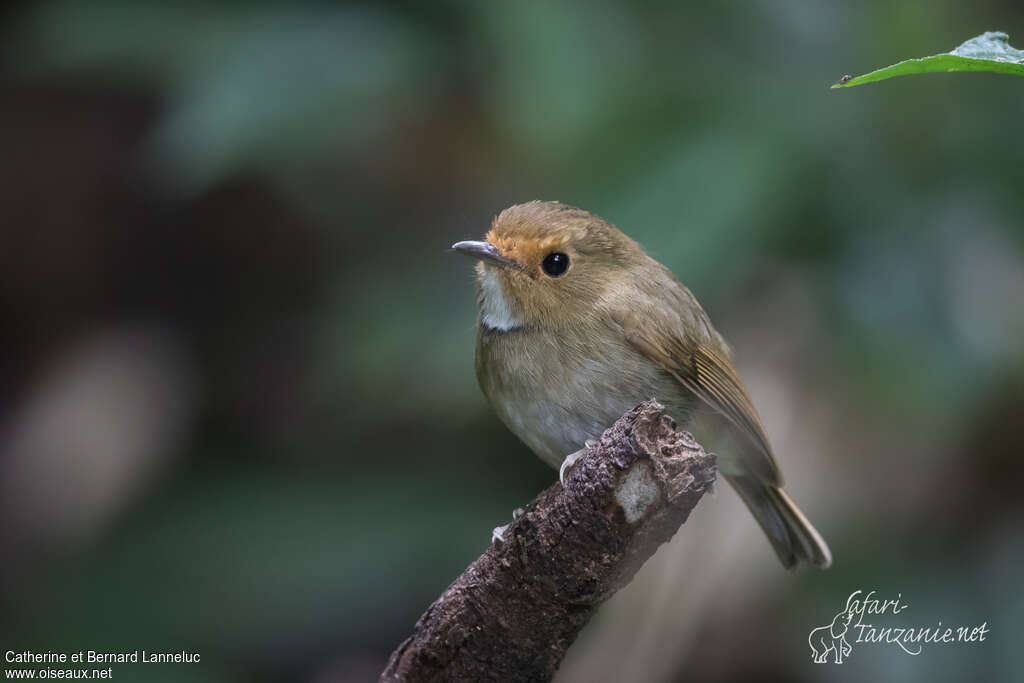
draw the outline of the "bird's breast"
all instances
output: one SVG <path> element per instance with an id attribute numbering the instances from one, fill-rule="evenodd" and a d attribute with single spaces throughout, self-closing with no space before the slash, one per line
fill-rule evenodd
<path id="1" fill-rule="evenodd" d="M 624 413 L 646 399 L 655 398 L 662 402 L 681 426 L 688 423 L 695 398 L 670 375 L 613 334 L 591 330 L 587 333 L 561 333 L 523 329 L 506 332 L 484 331 L 478 336 L 476 365 L 478 381 L 502 422 L 544 461 L 557 469 L 565 456 L 583 447 L 585 440 L 596 439 Z"/>

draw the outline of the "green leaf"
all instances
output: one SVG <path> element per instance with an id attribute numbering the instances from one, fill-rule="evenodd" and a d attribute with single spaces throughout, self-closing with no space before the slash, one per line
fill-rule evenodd
<path id="1" fill-rule="evenodd" d="M 883 80 L 898 76 L 925 73 L 971 71 L 983 71 L 1024 76 L 1024 51 L 1014 48 L 1008 44 L 1008 34 L 1001 32 L 988 32 L 968 40 L 950 52 L 918 59 L 911 59 L 853 78 L 845 76 L 831 88 L 850 87 Z"/>

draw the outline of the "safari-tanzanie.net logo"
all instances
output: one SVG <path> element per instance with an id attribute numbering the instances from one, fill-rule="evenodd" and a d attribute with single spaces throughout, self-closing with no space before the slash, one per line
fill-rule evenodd
<path id="1" fill-rule="evenodd" d="M 977 625 L 944 626 L 942 622 L 928 626 L 904 626 L 887 624 L 910 607 L 898 593 L 896 599 L 883 599 L 873 590 L 866 594 L 860 589 L 850 594 L 843 609 L 835 615 L 831 623 L 813 629 L 808 636 L 812 659 L 816 663 L 829 663 L 842 664 L 845 659 L 851 656 L 855 644 L 885 644 L 898 647 L 909 655 L 916 656 L 922 653 L 926 645 L 948 645 L 961 643 L 972 644 L 984 642 L 989 632 L 987 621 Z"/>

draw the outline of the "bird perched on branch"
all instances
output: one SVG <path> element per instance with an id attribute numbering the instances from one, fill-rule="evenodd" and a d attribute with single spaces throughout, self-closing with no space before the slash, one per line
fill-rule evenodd
<path id="1" fill-rule="evenodd" d="M 624 413 L 645 399 L 658 398 L 681 425 L 689 425 L 702 402 L 725 416 L 741 437 L 735 451 L 719 457 L 719 469 L 746 503 L 787 569 L 801 560 L 825 568 L 831 564 L 831 554 L 824 540 L 781 488 L 783 481 L 758 414 L 731 361 L 729 349 L 692 293 L 672 273 L 612 224 L 586 211 L 556 202 L 535 201 L 507 208 L 494 221 L 484 241 L 462 241 L 452 249 L 480 260 L 476 267 L 479 311 L 476 362 L 477 380 L 503 423 L 545 462 L 564 471 L 582 451 L 588 440 L 596 439 Z"/>

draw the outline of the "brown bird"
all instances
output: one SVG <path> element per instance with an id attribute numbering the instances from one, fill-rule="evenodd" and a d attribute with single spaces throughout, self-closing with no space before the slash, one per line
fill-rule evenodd
<path id="1" fill-rule="evenodd" d="M 781 488 L 783 481 L 758 414 L 733 365 L 729 348 L 691 292 L 667 268 L 647 255 L 637 243 L 606 221 L 583 210 L 556 202 L 535 201 L 507 208 L 494 221 L 484 241 L 463 241 L 452 248 L 480 260 L 476 268 L 479 307 L 476 365 L 477 380 L 503 423 L 544 461 L 555 468 L 571 466 L 572 458 L 630 408 L 651 397 L 659 399 L 680 425 L 689 426 L 701 402 L 725 416 L 742 438 L 735 451 L 718 457 L 719 469 L 747 504 L 787 569 L 802 560 L 824 568 L 831 564 L 831 554 L 824 540 Z"/>

